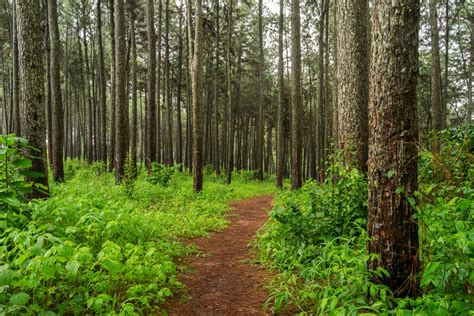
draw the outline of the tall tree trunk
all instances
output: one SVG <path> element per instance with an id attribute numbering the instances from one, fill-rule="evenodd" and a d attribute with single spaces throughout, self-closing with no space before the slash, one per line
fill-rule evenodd
<path id="1" fill-rule="evenodd" d="M 50 42 L 49 20 L 48 15 L 48 0 L 43 0 L 45 1 L 40 1 L 43 3 L 46 15 L 45 18 L 44 44 L 44 53 L 46 64 L 46 84 L 45 88 L 46 102 L 47 142 L 47 155 L 49 163 L 52 164 L 53 159 L 52 155 L 53 149 L 52 115 L 51 78 L 51 65 Z"/>
<path id="2" fill-rule="evenodd" d="M 468 78 L 468 118 L 467 122 L 470 123 L 474 122 L 473 115 L 474 108 L 473 95 L 472 87 L 473 87 L 474 60 L 474 13 L 471 12 L 470 17 L 469 15 L 470 27 L 470 59 L 468 73 L 469 73 Z"/>
<path id="3" fill-rule="evenodd" d="M 276 186 L 282 189 L 283 185 L 284 171 L 285 153 L 284 148 L 285 138 L 284 119 L 284 115 L 286 112 L 284 108 L 285 104 L 284 95 L 284 76 L 283 53 L 283 43 L 284 21 L 284 0 L 280 0 L 279 3 L 280 7 L 279 20 L 279 41 L 278 52 L 279 56 L 278 65 L 278 103 L 277 118 L 278 122 L 277 131 L 277 151 Z"/>
<path id="4" fill-rule="evenodd" d="M 367 38 L 368 0 L 339 0 L 337 7 L 337 16 L 339 28 L 337 38 L 338 42 L 337 53 L 338 66 L 337 71 L 338 120 L 339 132 L 338 140 L 339 146 L 343 151 L 346 163 L 356 161 L 362 170 L 367 170 L 368 148 L 368 87 L 369 47 Z M 356 151 L 353 157 L 352 151 Z"/>
<path id="5" fill-rule="evenodd" d="M 33 189 L 30 198 L 46 198 L 48 195 L 48 170 L 45 153 L 46 149 L 45 138 L 46 134 L 45 117 L 44 72 L 42 39 L 41 14 L 40 2 L 36 0 L 23 0 L 16 3 L 16 13 L 18 30 L 19 82 L 21 82 L 19 99 L 20 103 L 22 134 L 33 148 L 25 148 L 26 155 L 33 158 L 31 170 L 42 174 L 43 176 L 30 179 L 33 184 Z"/>
<path id="6" fill-rule="evenodd" d="M 158 44 L 157 57 L 156 68 L 157 66 L 156 75 L 156 115 L 156 131 L 155 135 L 156 139 L 156 161 L 160 163 L 160 164 L 164 162 L 165 142 L 164 144 L 165 133 L 163 133 L 161 112 L 162 110 L 161 90 L 162 64 L 162 52 L 161 48 L 162 44 L 162 11 L 163 13 L 162 4 L 162 0 L 159 0 L 158 5 L 158 31 L 157 40 Z M 162 95 L 166 97 L 166 94 Z"/>
<path id="7" fill-rule="evenodd" d="M 227 104 L 229 132 L 227 143 L 228 143 L 227 156 L 226 176 L 226 180 L 227 184 L 231 184 L 232 178 L 233 165 L 234 139 L 234 109 L 232 99 L 232 64 L 231 55 L 233 26 L 233 19 L 232 15 L 233 11 L 233 0 L 229 0 L 228 13 L 228 36 L 227 59 Z"/>
<path id="8" fill-rule="evenodd" d="M 110 8 L 109 6 L 110 16 L 110 35 L 111 39 L 110 56 L 110 76 L 111 80 L 110 97 L 111 120 L 110 127 L 110 137 L 109 141 L 110 145 L 109 150 L 109 172 L 111 172 L 115 166 L 115 153 L 116 131 L 116 105 L 115 107 L 116 99 L 116 83 L 115 78 L 116 74 L 116 61 L 115 48 L 116 44 L 115 37 L 115 25 L 114 18 L 115 14 L 114 1 L 116 0 L 109 0 Z"/>
<path id="9" fill-rule="evenodd" d="M 12 106 L 13 130 L 17 136 L 21 136 L 21 126 L 20 99 L 19 68 L 18 35 L 19 32 L 18 27 L 18 19 L 16 7 L 18 6 L 17 0 L 13 0 L 12 8 L 13 12 L 12 21 L 12 82 L 12 101 L 11 108 Z"/>
<path id="10" fill-rule="evenodd" d="M 116 94 L 116 126 L 115 159 L 116 160 L 115 167 L 116 181 L 120 182 L 124 175 L 124 169 L 126 156 L 128 149 L 128 105 L 126 93 L 127 88 L 126 79 L 126 51 L 125 28 L 125 23 L 124 0 L 115 0 L 115 35 L 116 41 L 115 50 L 116 74 L 115 72 Z"/>
<path id="11" fill-rule="evenodd" d="M 379 0 L 374 2 L 374 23 L 370 80 L 369 127 L 369 173 L 368 234 L 370 238 L 368 244 L 368 252 L 378 254 L 380 258 L 369 263 L 369 268 L 374 270 L 381 267 L 389 272 L 390 276 L 375 280 L 386 285 L 398 296 L 415 295 L 417 290 L 416 275 L 418 271 L 418 226 L 416 220 L 411 216 L 415 213 L 410 201 L 417 188 L 417 148 L 416 143 L 418 139 L 416 100 L 418 65 L 418 37 L 420 14 L 420 1 L 400 0 L 395 4 Z"/>
<path id="12" fill-rule="evenodd" d="M 451 0 L 446 0 L 445 9 L 445 59 L 444 86 L 443 84 L 444 91 L 442 101 L 443 99 L 442 106 L 442 118 L 443 116 L 442 125 L 442 129 L 446 129 L 447 119 L 448 98 L 449 76 L 449 45 L 450 27 L 449 22 L 450 24 L 449 17 L 449 1 Z"/>
<path id="13" fill-rule="evenodd" d="M 64 177 L 63 157 L 64 137 L 64 114 L 62 102 L 60 72 L 60 37 L 58 25 L 57 2 L 56 0 L 48 0 L 48 22 L 50 37 L 50 50 L 51 64 L 49 69 L 51 77 L 52 124 L 52 138 L 53 142 L 52 147 L 52 164 L 51 166 L 54 181 L 63 181 Z"/>
<path id="14" fill-rule="evenodd" d="M 171 87 L 171 83 L 170 68 L 171 64 L 170 59 L 170 46 L 169 42 L 170 26 L 170 15 L 169 0 L 165 0 L 165 61 L 165 88 L 166 110 L 167 117 L 166 118 L 166 128 L 165 126 L 166 134 L 166 163 L 169 167 L 173 165 L 173 154 L 172 117 L 172 108 Z"/>
<path id="15" fill-rule="evenodd" d="M 443 113 L 441 101 L 441 81 L 440 83 L 441 76 L 439 48 L 439 37 L 437 7 L 436 9 L 437 0 L 429 0 L 429 16 L 431 35 L 431 52 L 432 56 L 431 75 L 431 92 L 432 120 L 433 124 L 432 128 L 435 130 L 441 130 L 443 127 Z M 434 144 L 435 148 L 438 145 Z"/>
<path id="16" fill-rule="evenodd" d="M 137 159 L 138 137 L 138 129 L 137 106 L 137 74 L 138 70 L 137 63 L 137 49 L 135 31 L 135 1 L 132 1 L 130 16 L 130 25 L 131 47 L 131 53 L 132 57 L 131 64 L 131 76 L 132 110 L 132 118 L 130 136 L 131 134 L 130 143 L 130 158 L 132 166 L 132 176 L 135 177 L 137 176 Z"/>
<path id="17" fill-rule="evenodd" d="M 176 145 L 176 161 L 179 165 L 183 163 L 182 126 L 181 107 L 182 95 L 182 70 L 183 62 L 182 64 L 183 50 L 183 34 L 182 36 L 183 28 L 183 3 L 181 3 L 179 10 L 179 29 L 178 52 L 178 72 L 177 95 L 177 114 Z M 178 170 L 182 171 L 181 166 Z"/>
<path id="18" fill-rule="evenodd" d="M 300 4 L 299 0 L 291 0 L 291 57 L 292 61 L 291 74 L 291 132 L 292 154 L 291 183 L 291 189 L 296 190 L 302 186 L 302 143 L 301 118 L 302 114 L 301 95 L 301 50 L 300 27 Z"/>
<path id="19" fill-rule="evenodd" d="M 146 128 L 146 133 L 147 137 L 146 142 L 145 160 L 148 170 L 151 170 L 151 162 L 156 160 L 157 151 L 156 150 L 156 105 L 155 100 L 156 94 L 155 90 L 156 84 L 156 42 L 154 24 L 154 9 L 153 0 L 147 0 L 147 24 L 148 46 L 148 59 L 147 82 L 147 91 L 148 93 L 147 98 L 146 121 L 147 121 Z"/>
<path id="20" fill-rule="evenodd" d="M 258 101 L 259 105 L 258 112 L 258 121 L 257 160 L 257 180 L 263 180 L 264 168 L 263 162 L 264 150 L 264 83 L 264 54 L 263 31 L 263 0 L 259 0 L 258 18 L 259 46 L 259 53 L 258 76 L 259 86 Z"/>
<path id="21" fill-rule="evenodd" d="M 221 170 L 221 159 L 219 141 L 219 127 L 218 123 L 219 117 L 219 88 L 218 90 L 219 83 L 219 79 L 220 39 L 220 17 L 219 8 L 220 10 L 219 0 L 215 0 L 216 14 L 216 29 L 215 60 L 214 83 L 214 93 L 215 113 L 214 120 L 215 118 L 214 135 L 214 169 L 216 174 L 220 176 Z"/>
<path id="22" fill-rule="evenodd" d="M 100 122 L 99 124 L 101 128 L 100 135 L 100 143 L 101 145 L 99 159 L 105 161 L 106 161 L 107 157 L 107 126 L 106 95 L 106 88 L 105 69 L 104 54 L 102 34 L 102 27 L 101 0 L 97 0 L 97 36 L 99 56 L 99 67 L 98 71 L 99 79 L 99 100 Z"/>
<path id="23" fill-rule="evenodd" d="M 202 161 L 203 133 L 203 125 L 202 118 L 203 114 L 202 77 L 203 68 L 202 65 L 202 46 L 203 42 L 202 25 L 203 21 L 202 4 L 202 0 L 196 0 L 196 6 L 194 51 L 193 63 L 191 67 L 192 77 L 193 110 L 193 151 L 194 179 L 193 186 L 196 193 L 201 192 L 203 187 Z"/>

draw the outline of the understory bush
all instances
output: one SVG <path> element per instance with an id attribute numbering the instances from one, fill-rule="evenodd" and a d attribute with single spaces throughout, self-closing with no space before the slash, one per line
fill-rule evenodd
<path id="1" fill-rule="evenodd" d="M 16 189 L 7 188 L 15 193 L 1 195 L 0 228 L 0 315 L 21 314 L 33 315 L 76 314 L 121 314 L 126 315 L 163 313 L 159 306 L 183 285 L 176 279 L 179 270 L 174 259 L 193 250 L 179 243 L 180 238 L 206 235 L 208 231 L 222 229 L 227 225 L 226 216 L 229 201 L 274 191 L 271 183 L 243 183 L 236 179 L 231 187 L 206 180 L 204 193 L 197 195 L 192 192 L 192 179 L 188 174 L 174 173 L 172 181 L 165 186 L 150 183 L 148 175 L 144 172 L 139 174 L 131 192 L 125 189 L 126 184 L 116 185 L 113 176 L 83 162 L 67 161 L 67 182 L 60 184 L 52 184 L 52 197 L 45 201 L 26 202 L 21 195 L 24 185 L 19 182 Z M 10 178 L 21 182 L 22 164 L 17 163 L 16 169 L 7 171 Z M 7 192 L 3 179 L 0 191 Z M 17 149 L 10 157 L 22 155 Z M 0 175 L 4 180 L 6 175 L 3 167 Z M 2 162 L 4 168 L 5 160 L 2 155 Z M 5 153 L 3 145 L 0 154 Z"/>
<path id="2" fill-rule="evenodd" d="M 442 139 L 440 151 L 436 154 L 422 147 L 419 163 L 419 188 L 412 201 L 416 203 L 416 218 L 419 222 L 420 256 L 421 271 L 418 276 L 422 293 L 416 298 L 396 298 L 387 287 L 372 282 L 375 276 L 382 277 L 389 273 L 382 269 L 372 271 L 367 269 L 367 262 L 376 259 L 378 255 L 366 253 L 367 237 L 366 232 L 367 210 L 367 183 L 362 173 L 355 168 L 343 166 L 340 155 L 335 155 L 327 171 L 325 183 L 307 183 L 301 190 L 281 193 L 267 223 L 254 244 L 258 254 L 258 259 L 270 269 L 278 272 L 270 287 L 270 295 L 265 306 L 276 312 L 286 310 L 297 313 L 347 315 L 359 314 L 442 315 L 455 314 L 460 315 L 472 313 L 472 304 L 474 277 L 474 193 L 473 188 L 474 170 L 473 166 L 474 126 L 461 128 L 443 131 L 435 137 Z"/>

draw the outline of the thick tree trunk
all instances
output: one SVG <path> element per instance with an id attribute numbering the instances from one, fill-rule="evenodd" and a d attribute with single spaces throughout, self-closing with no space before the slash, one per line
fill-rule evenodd
<path id="1" fill-rule="evenodd" d="M 301 95 L 301 50 L 300 27 L 300 4 L 299 0 L 291 0 L 291 47 L 292 45 L 291 54 L 292 63 L 291 72 L 291 131 L 292 153 L 291 184 L 291 189 L 296 190 L 302 186 L 302 133 L 301 118 L 302 114 Z"/>
<path id="2" fill-rule="evenodd" d="M 339 146 L 343 151 L 346 163 L 356 161 L 362 170 L 367 170 L 368 148 L 368 88 L 369 46 L 367 34 L 368 0 L 340 0 L 337 5 L 337 17 L 339 27 L 337 37 L 338 43 L 337 52 L 338 56 L 337 75 L 338 118 L 339 134 L 338 138 Z M 355 150 L 355 155 L 351 154 Z"/>
<path id="3" fill-rule="evenodd" d="M 380 266 L 389 272 L 391 276 L 375 280 L 386 285 L 398 296 L 415 295 L 417 290 L 416 275 L 418 271 L 418 225 L 413 216 L 414 210 L 410 202 L 414 193 L 417 189 L 417 147 L 416 143 L 418 139 L 416 101 L 418 66 L 418 37 L 420 14 L 420 1 L 401 0 L 394 4 L 387 4 L 381 0 L 374 2 L 374 23 L 370 80 L 369 127 L 369 173 L 368 235 L 371 239 L 368 244 L 368 252 L 380 255 L 380 259 L 369 262 L 369 269 L 375 269 Z"/>
<path id="4" fill-rule="evenodd" d="M 58 25 L 57 2 L 56 0 L 48 0 L 48 22 L 50 37 L 50 48 L 51 64 L 49 69 L 51 77 L 51 90 L 52 112 L 52 164 L 51 166 L 54 181 L 63 181 L 64 177 L 63 157 L 64 137 L 64 114 L 62 102 L 60 72 L 60 37 Z"/>
<path id="5" fill-rule="evenodd" d="M 46 149 L 45 138 L 46 134 L 45 117 L 44 72 L 42 39 L 41 14 L 40 2 L 36 0 L 23 0 L 16 3 L 16 11 L 18 31 L 19 71 L 20 93 L 19 97 L 21 113 L 22 136 L 29 140 L 29 144 L 34 148 L 25 148 L 26 155 L 32 158 L 32 171 L 41 173 L 43 176 L 30 179 L 33 184 L 33 189 L 30 198 L 46 198 L 49 192 L 48 185 L 48 170 L 45 153 Z"/>

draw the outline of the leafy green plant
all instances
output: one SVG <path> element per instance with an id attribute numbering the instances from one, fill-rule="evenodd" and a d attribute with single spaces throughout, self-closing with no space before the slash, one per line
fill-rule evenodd
<path id="1" fill-rule="evenodd" d="M 170 167 L 154 162 L 151 165 L 151 170 L 148 176 L 147 180 L 151 183 L 156 185 L 160 185 L 164 187 L 168 186 L 175 171 L 175 167 Z"/>
<path id="2" fill-rule="evenodd" d="M 270 288 L 270 295 L 265 305 L 277 312 L 284 309 L 312 314 L 351 314 L 450 315 L 465 315 L 472 312 L 474 275 L 474 192 L 473 188 L 474 170 L 473 158 L 474 138 L 474 125 L 447 130 L 434 135 L 441 145 L 439 152 L 434 153 L 422 147 L 419 162 L 419 190 L 410 201 L 416 209 L 416 218 L 420 225 L 420 251 L 421 271 L 419 276 L 422 295 L 416 298 L 395 298 L 388 288 L 372 283 L 374 274 L 379 277 L 387 274 L 385 270 L 371 271 L 367 269 L 367 262 L 377 257 L 366 253 L 366 237 L 367 184 L 362 174 L 356 169 L 343 166 L 340 162 L 340 154 L 336 153 L 327 169 L 326 181 L 320 184 L 308 183 L 301 190 L 281 193 L 264 229 L 259 235 L 255 245 L 259 255 L 258 259 L 270 269 L 279 271 Z"/>

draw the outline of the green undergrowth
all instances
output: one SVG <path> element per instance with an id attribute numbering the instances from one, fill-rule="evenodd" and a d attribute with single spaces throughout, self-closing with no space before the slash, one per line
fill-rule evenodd
<path id="1" fill-rule="evenodd" d="M 23 191 L 15 189 L 10 182 L 23 180 L 17 167 L 2 176 L 0 223 L 0 315 L 29 314 L 33 315 L 76 314 L 121 314 L 125 315 L 163 313 L 159 306 L 183 285 L 177 280 L 178 271 L 174 259 L 193 251 L 178 242 L 183 238 L 207 235 L 209 231 L 222 229 L 227 226 L 226 213 L 230 201 L 273 192 L 273 183 L 248 181 L 236 173 L 232 186 L 226 186 L 222 178 L 210 175 L 206 176 L 204 192 L 196 195 L 192 191 L 192 177 L 186 173 L 179 173 L 174 170 L 164 186 L 156 183 L 156 174 L 148 176 L 142 169 L 136 181 L 124 181 L 123 185 L 116 185 L 112 175 L 101 171 L 103 166 L 96 164 L 91 166 L 79 161 L 69 161 L 66 166 L 66 182 L 52 185 L 52 196 L 48 201 L 23 202 Z M 12 166 L 13 160 L 10 156 L 1 160 L 3 171 L 7 161 Z M 23 160 L 18 152 L 18 145 L 12 145 L 9 150 Z"/>
<path id="2" fill-rule="evenodd" d="M 443 131 L 433 137 L 440 138 L 441 148 L 440 153 L 433 153 L 426 149 L 421 152 L 419 163 L 419 191 L 409 200 L 416 205 L 416 218 L 419 224 L 421 272 L 416 276 L 420 280 L 421 294 L 416 298 L 396 298 L 388 288 L 373 282 L 375 276 L 380 278 L 389 273 L 382 269 L 374 271 L 367 269 L 367 262 L 378 257 L 365 251 L 368 239 L 366 232 L 367 218 L 367 182 L 364 174 L 355 168 L 345 167 L 341 162 L 340 154 L 336 154 L 328 168 L 325 183 L 308 182 L 301 190 L 293 192 L 282 192 L 278 198 L 263 231 L 259 235 L 254 245 L 258 254 L 258 260 L 277 274 L 269 288 L 271 292 L 265 306 L 275 312 L 286 311 L 318 315 L 390 315 L 473 315 L 474 257 L 474 157 L 474 126 Z"/>

